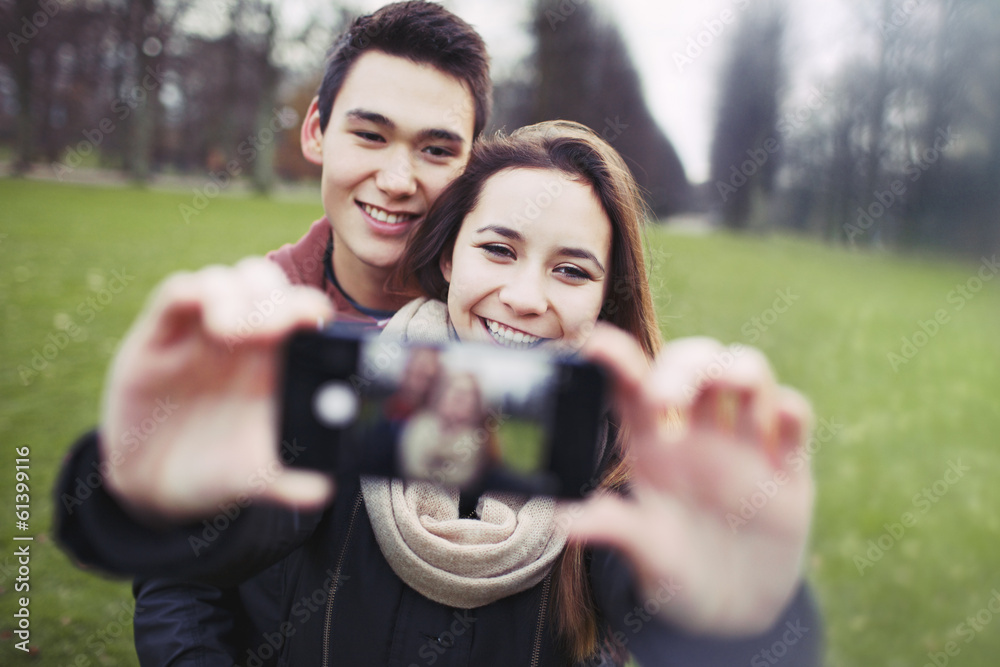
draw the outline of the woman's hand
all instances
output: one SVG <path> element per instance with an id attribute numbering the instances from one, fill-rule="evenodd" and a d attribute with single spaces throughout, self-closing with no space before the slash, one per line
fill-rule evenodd
<path id="1" fill-rule="evenodd" d="M 692 632 L 727 636 L 763 632 L 774 623 L 798 587 L 813 509 L 814 485 L 806 457 L 796 455 L 811 431 L 812 413 L 809 403 L 793 390 L 778 386 L 766 358 L 754 348 L 730 347 L 706 338 L 683 339 L 666 345 L 651 368 L 632 336 L 602 323 L 584 348 L 584 355 L 609 369 L 614 379 L 616 405 L 628 434 L 632 481 L 631 494 L 627 499 L 602 493 L 569 510 L 568 527 L 573 538 L 617 547 L 630 560 L 637 578 L 639 601 L 657 598 L 663 619 Z"/>
<path id="2" fill-rule="evenodd" d="M 108 488 L 132 513 L 155 520 L 182 520 L 215 514 L 227 504 L 261 496 L 291 505 L 314 507 L 328 500 L 333 488 L 329 478 L 317 473 L 287 470 L 279 458 L 276 387 L 281 341 L 294 329 L 332 318 L 332 308 L 326 296 L 312 288 L 290 285 L 282 271 L 270 261 L 252 257 L 233 267 L 210 267 L 197 272 L 174 274 L 161 284 L 128 334 L 113 363 L 105 391 L 100 438 L 102 468 Z"/>

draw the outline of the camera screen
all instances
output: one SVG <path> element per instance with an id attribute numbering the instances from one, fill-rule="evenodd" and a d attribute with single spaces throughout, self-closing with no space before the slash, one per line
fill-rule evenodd
<path id="1" fill-rule="evenodd" d="M 281 439 L 294 446 L 296 454 L 288 465 L 333 473 L 347 483 L 364 474 L 427 480 L 472 491 L 497 490 L 571 498 L 583 497 L 591 487 L 605 437 L 600 430 L 606 410 L 603 372 L 593 364 L 555 356 L 541 350 L 512 350 L 479 343 L 455 343 L 438 347 L 414 346 L 321 332 L 302 332 L 294 334 L 287 342 L 281 408 Z"/>
<path id="2" fill-rule="evenodd" d="M 352 429 L 353 440 L 364 449 L 362 467 L 372 472 L 391 471 L 396 476 L 461 487 L 492 486 L 496 476 L 512 475 L 522 478 L 547 468 L 553 401 L 558 379 L 557 368 L 548 356 L 527 351 L 515 354 L 478 345 L 455 345 L 445 348 L 388 346 L 371 340 L 361 345 L 355 381 L 360 399 Z"/>

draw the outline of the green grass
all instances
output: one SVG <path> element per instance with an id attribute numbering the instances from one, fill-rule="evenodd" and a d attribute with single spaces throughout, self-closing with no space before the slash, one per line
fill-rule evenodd
<path id="1" fill-rule="evenodd" d="M 853 253 L 786 238 L 687 237 L 656 232 L 651 234 L 653 277 L 661 323 L 667 336 L 702 334 L 758 346 L 766 352 L 782 380 L 808 393 L 820 418 L 833 425 L 833 435 L 817 441 L 813 461 L 819 492 L 809 570 L 826 622 L 829 666 L 924 665 L 951 640 L 961 652 L 951 665 L 993 665 L 1000 650 L 1000 617 L 978 627 L 959 625 L 985 607 L 1000 581 L 994 550 L 999 538 L 1000 448 L 995 447 L 1000 431 L 1000 295 L 996 279 L 958 307 L 948 294 L 976 274 L 977 263 L 905 259 Z M 131 607 L 128 585 L 76 569 L 50 539 L 51 491 L 60 460 L 72 440 L 96 422 L 104 374 L 113 351 L 152 288 L 167 273 L 259 254 L 299 237 L 321 212 L 319 204 L 281 203 L 264 199 L 219 197 L 186 225 L 178 207 L 192 204 L 193 194 L 76 187 L 18 181 L 0 181 L 0 441 L 3 445 L 0 539 L 0 663 L 134 665 L 130 628 L 118 622 Z M 31 447 L 32 507 L 31 642 L 39 652 L 26 660 L 8 636 L 16 600 L 12 534 L 14 447 Z M 894 371 L 888 357 L 941 309 L 950 318 L 910 361 Z M 883 524 L 899 523 L 907 511 L 917 520 L 862 576 L 854 562 L 885 534 Z M 923 511 L 913 497 L 942 478 L 957 459 L 970 469 Z M 30 368 L 35 352 L 52 357 L 38 375 L 22 378 L 19 367 Z M 770 312 L 780 291 L 792 302 L 784 313 Z M 115 270 L 128 282 L 113 294 Z"/>
<path id="2" fill-rule="evenodd" d="M 988 604 L 993 588 L 1000 589 L 1000 574 L 994 556 L 1000 525 L 995 509 L 1000 503 L 998 434 L 1000 430 L 1000 334 L 1000 280 L 992 280 L 970 300 L 949 298 L 950 292 L 976 274 L 980 265 L 856 254 L 788 239 L 696 238 L 658 235 L 653 242 L 653 258 L 661 263 L 657 308 L 668 335 L 708 334 L 726 341 L 754 343 L 768 355 L 781 379 L 811 397 L 817 416 L 831 423 L 834 436 L 814 443 L 818 449 L 812 460 L 819 488 L 810 570 L 825 615 L 830 666 L 923 665 L 949 641 L 958 641 L 960 665 L 992 665 L 1000 648 L 1000 619 L 971 636 L 958 626 Z M 917 520 L 905 533 L 877 562 L 860 573 L 853 557 L 865 558 L 869 540 L 879 541 L 887 524 L 898 523 L 907 511 Z M 904 337 L 910 338 L 942 308 L 950 319 L 909 362 L 893 370 L 888 353 L 900 354 Z M 798 299 L 764 331 L 754 325 L 787 289 Z M 972 469 L 938 498 L 932 487 L 957 459 Z M 927 486 L 937 501 L 922 512 L 928 501 L 913 500 Z"/>
<path id="3" fill-rule="evenodd" d="M 522 472 L 530 472 L 538 469 L 544 444 L 545 432 L 541 424 L 528 419 L 521 419 L 514 417 L 508 417 L 502 421 L 496 434 L 499 450 L 502 454 L 504 463 L 514 470 Z"/>

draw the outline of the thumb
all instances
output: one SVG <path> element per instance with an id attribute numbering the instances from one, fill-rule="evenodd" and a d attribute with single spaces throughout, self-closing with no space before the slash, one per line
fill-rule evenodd
<path id="1" fill-rule="evenodd" d="M 584 358 L 605 368 L 611 376 L 616 406 L 625 423 L 629 424 L 635 429 L 632 433 L 649 431 L 655 427 L 655 411 L 651 407 L 645 387 L 650 375 L 650 362 L 634 337 L 622 330 L 603 322 L 599 322 L 581 351 Z"/>
<path id="2" fill-rule="evenodd" d="M 333 498 L 335 487 L 333 480 L 327 475 L 318 472 L 294 470 L 284 468 L 268 486 L 259 498 L 271 500 L 283 505 L 302 510 L 311 510 L 318 509 L 329 503 Z"/>
<path id="3" fill-rule="evenodd" d="M 627 551 L 636 534 L 641 535 L 643 528 L 638 509 L 633 502 L 616 495 L 601 493 L 573 506 L 563 509 L 563 521 L 570 539 L 578 541 L 596 543 L 614 547 Z"/>
<path id="4" fill-rule="evenodd" d="M 665 572 L 682 572 L 684 563 L 690 560 L 690 550 L 684 546 L 684 527 L 683 508 L 674 499 L 663 497 L 651 497 L 640 489 L 634 490 L 640 497 L 623 497 L 612 494 L 595 495 L 572 509 L 562 510 L 573 515 L 564 521 L 570 539 L 611 547 L 622 553 L 630 562 L 640 580 L 652 581 Z"/>

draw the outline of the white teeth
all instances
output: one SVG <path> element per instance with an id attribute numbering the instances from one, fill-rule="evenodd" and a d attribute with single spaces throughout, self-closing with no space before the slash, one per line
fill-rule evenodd
<path id="1" fill-rule="evenodd" d="M 483 320 L 495 340 L 499 343 L 507 347 L 511 347 L 517 349 L 525 349 L 533 346 L 539 342 L 542 338 L 519 331 L 514 330 L 507 326 L 494 321 L 483 318 Z"/>
<path id="2" fill-rule="evenodd" d="M 390 213 L 383 209 L 377 208 L 367 204 L 362 205 L 366 213 L 375 219 L 388 224 L 395 224 L 409 220 L 413 216 L 406 214 L 400 214 Z"/>

